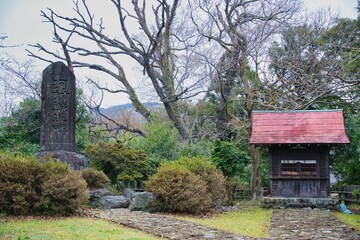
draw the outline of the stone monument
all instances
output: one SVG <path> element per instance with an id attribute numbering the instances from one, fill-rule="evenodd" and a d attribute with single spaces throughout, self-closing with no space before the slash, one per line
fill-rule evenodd
<path id="1" fill-rule="evenodd" d="M 37 154 L 38 158 L 46 154 L 52 154 L 57 159 L 70 165 L 70 167 L 77 170 L 87 166 L 87 161 L 85 157 L 79 154 L 75 153 L 76 148 L 75 137 L 76 93 L 75 76 L 65 64 L 61 62 L 55 62 L 44 69 L 42 79 L 42 116 L 41 137 L 40 142 L 41 152 Z"/>
<path id="2" fill-rule="evenodd" d="M 42 109 L 43 113 L 42 117 L 41 136 L 40 145 L 41 143 L 41 151 L 54 151 L 58 150 L 75 151 L 75 114 L 76 110 L 75 99 L 75 76 L 65 64 L 61 62 L 57 62 L 50 65 L 43 71 L 42 82 Z"/>

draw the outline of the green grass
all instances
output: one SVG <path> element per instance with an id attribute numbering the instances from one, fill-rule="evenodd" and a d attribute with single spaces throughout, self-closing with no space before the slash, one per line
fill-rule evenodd
<path id="1" fill-rule="evenodd" d="M 344 223 L 353 228 L 354 228 L 357 234 L 360 234 L 360 215 L 358 214 L 347 214 L 339 212 L 334 212 L 333 214 L 340 220 Z"/>
<path id="2" fill-rule="evenodd" d="M 86 239 L 90 240 L 105 239 L 140 240 L 151 240 L 160 239 L 136 230 L 120 226 L 119 224 L 112 223 L 105 220 L 89 218 L 84 218 L 77 217 L 73 218 L 65 218 L 40 220 L 34 219 L 24 219 L 0 218 L 0 239 L 6 240 L 7 239 L 25 240 L 29 239 L 44 240 L 71 240 Z"/>
<path id="3" fill-rule="evenodd" d="M 203 225 L 214 228 L 238 234 L 245 236 L 254 237 L 270 237 L 269 233 L 271 221 L 272 214 L 272 210 L 261 208 L 258 206 L 244 201 L 242 208 L 241 205 L 239 211 L 219 214 L 203 217 L 181 216 L 173 216 L 176 218 L 197 223 Z"/>

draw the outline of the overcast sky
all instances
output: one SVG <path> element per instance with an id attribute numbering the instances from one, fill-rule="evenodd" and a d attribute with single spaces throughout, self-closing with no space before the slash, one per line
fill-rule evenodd
<path id="1" fill-rule="evenodd" d="M 0 33 L 9 36 L 3 44 L 12 45 L 24 44 L 23 47 L 18 48 L 15 50 L 16 58 L 20 60 L 26 58 L 26 54 L 24 50 L 27 44 L 31 43 L 34 44 L 39 42 L 43 44 L 50 43 L 52 39 L 52 30 L 50 24 L 42 23 L 43 20 L 40 16 L 40 10 L 45 10 L 49 7 L 62 13 L 72 11 L 72 0 L 0 0 Z M 305 7 L 311 10 L 324 7 L 330 7 L 334 10 L 339 12 L 340 17 L 353 18 L 353 19 L 357 17 L 357 13 L 356 8 L 357 4 L 357 0 L 304 0 Z M 108 1 L 100 0 L 87 1 L 98 5 L 97 10 L 100 10 L 105 16 L 107 12 L 107 8 L 112 6 L 105 3 Z"/>
<path id="2" fill-rule="evenodd" d="M 48 31 L 49 24 L 41 23 L 40 10 L 44 10 L 48 7 L 66 12 L 67 11 L 72 9 L 72 0 L 0 0 L 0 33 L 6 33 L 8 36 L 8 43 L 14 43 L 18 44 L 20 43 L 37 42 L 43 39 L 46 41 L 50 35 Z M 334 10 L 338 10 L 341 17 L 357 18 L 356 8 L 357 4 L 357 0 L 304 0 L 305 7 L 312 9 L 330 6 Z M 99 9 L 104 8 L 104 0 L 92 0 L 98 2 Z"/>

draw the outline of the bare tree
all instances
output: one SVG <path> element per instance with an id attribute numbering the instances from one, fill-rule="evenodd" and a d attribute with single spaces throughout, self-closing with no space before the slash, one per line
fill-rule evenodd
<path id="1" fill-rule="evenodd" d="M 20 46 L 18 45 L 5 45 L 4 42 L 8 37 L 6 33 L 0 33 L 0 49 L 3 48 L 12 48 Z"/>
<path id="2" fill-rule="evenodd" d="M 100 89 L 98 87 L 94 86 L 91 91 L 89 91 L 87 95 L 83 95 L 82 102 L 85 104 L 92 114 L 93 118 L 90 120 L 89 127 L 89 132 L 96 134 L 96 131 L 93 129 L 99 129 L 107 133 L 110 138 L 114 138 L 119 143 L 119 136 L 123 136 L 125 133 L 129 132 L 135 135 L 146 136 L 139 124 L 136 124 L 137 120 L 133 116 L 132 111 L 128 112 L 122 112 L 120 116 L 110 116 L 103 113 L 100 108 L 104 97 L 104 92 Z"/>
<path id="3" fill-rule="evenodd" d="M 5 34 L 1 33 L 0 34 L 0 48 L 4 48 L 5 47 L 3 43 L 3 42 L 7 37 Z"/>
<path id="4" fill-rule="evenodd" d="M 329 10 L 323 10 L 305 17 L 303 23 L 299 25 L 286 27 L 281 35 L 281 39 L 273 43 L 269 51 L 271 59 L 271 63 L 270 68 L 274 74 L 272 83 L 269 84 L 271 90 L 274 106 L 289 109 L 295 109 L 318 108 L 322 100 L 330 96 L 336 96 L 348 101 L 353 97 L 351 92 L 353 87 L 359 84 L 359 41 L 360 37 L 356 20 L 337 19 Z"/>
<path id="5" fill-rule="evenodd" d="M 24 97 L 38 97 L 39 84 L 38 79 L 39 78 L 35 77 L 36 73 L 35 68 L 32 61 L 21 62 L 9 55 L 5 51 L 0 53 L 0 116 L 3 117 L 9 116 L 14 109 L 18 104 L 19 100 Z M 20 45 L 7 45 L 3 42 L 9 37 L 5 34 L 0 32 L 0 49 L 5 50 L 9 48 L 14 48 Z"/>
<path id="6" fill-rule="evenodd" d="M 242 119 L 236 119 L 243 122 L 242 126 L 246 127 L 248 137 L 251 132 L 251 127 L 250 116 L 259 101 L 260 91 L 262 84 L 261 75 L 265 65 L 264 61 L 267 47 L 273 36 L 278 33 L 283 23 L 288 22 L 299 9 L 300 6 L 298 1 L 288 0 L 228 0 L 224 1 L 201 1 L 191 4 L 194 12 L 201 12 L 206 14 L 207 18 L 205 21 L 201 16 L 193 14 L 192 18 L 197 27 L 199 33 L 211 41 L 215 41 L 222 48 L 223 53 L 216 66 L 217 78 L 217 83 L 220 93 L 220 105 L 218 110 L 217 123 L 218 132 L 222 139 L 232 139 L 232 131 L 228 131 L 230 123 L 236 116 L 231 114 L 229 107 L 233 101 L 237 101 L 242 104 Z M 251 185 L 253 198 L 259 198 L 261 190 L 260 163 L 261 157 L 261 149 L 249 145 L 249 151 L 252 158 L 252 181 Z"/>
<path id="7" fill-rule="evenodd" d="M 143 74 L 147 76 L 160 100 L 163 104 L 170 119 L 184 139 L 188 138 L 189 134 L 181 118 L 178 102 L 183 99 L 192 97 L 198 94 L 199 80 L 190 77 L 189 70 L 192 66 L 190 62 L 183 60 L 191 55 L 191 50 L 198 43 L 198 36 L 188 35 L 185 28 L 175 27 L 185 22 L 183 18 L 178 17 L 177 13 L 180 9 L 180 0 L 168 1 L 164 0 L 150 1 L 142 1 L 134 0 L 127 4 L 119 0 L 109 0 L 113 5 L 114 12 L 117 16 L 118 26 L 121 30 L 120 35 L 113 35 L 118 29 L 107 31 L 106 26 L 102 18 L 97 19 L 89 5 L 85 0 L 74 1 L 75 17 L 63 16 L 50 9 L 40 12 L 47 22 L 53 25 L 55 42 L 61 45 L 64 53 L 53 52 L 38 43 L 34 47 L 54 58 L 66 61 L 71 68 L 87 68 L 105 73 L 120 84 L 120 88 L 116 89 L 108 87 L 103 83 L 91 82 L 102 90 L 111 93 L 122 93 L 127 94 L 136 110 L 148 121 L 152 120 L 151 114 L 140 101 L 136 92 L 125 73 L 123 65 L 119 56 L 129 57 L 137 62 L 142 68 Z M 46 61 L 50 61 L 47 57 L 43 57 L 28 50 L 29 55 Z M 87 42 L 89 47 L 84 47 Z"/>
<path id="8" fill-rule="evenodd" d="M 11 90 L 12 90 L 9 84 L 9 81 L 7 76 L 1 76 L 0 79 L 1 79 L 0 84 L 0 117 L 8 117 L 11 113 L 14 108 L 15 108 L 17 101 L 17 96 L 11 94 Z"/>
<path id="9" fill-rule="evenodd" d="M 0 68 L 2 69 L 4 74 L 5 74 L 10 78 L 8 83 L 11 90 L 14 95 L 33 98 L 41 98 L 41 81 L 40 77 L 41 75 L 35 66 L 34 62 L 31 60 L 27 60 L 22 62 L 14 58 L 15 57 L 8 56 L 8 60 L 4 61 Z"/>
<path id="10" fill-rule="evenodd" d="M 41 82 L 39 77 L 40 73 L 37 71 L 33 61 L 29 60 L 21 62 L 13 57 L 6 55 L 6 60 L 5 57 L 0 65 L 0 81 L 1 101 L 0 105 L 1 111 L 1 116 L 8 116 L 14 108 L 18 105 L 19 101 L 25 98 L 40 99 L 41 95 Z"/>

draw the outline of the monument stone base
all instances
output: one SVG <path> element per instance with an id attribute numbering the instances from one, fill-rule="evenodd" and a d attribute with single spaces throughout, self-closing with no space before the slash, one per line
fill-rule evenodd
<path id="1" fill-rule="evenodd" d="M 326 198 L 311 198 L 289 197 L 263 197 L 260 202 L 262 207 L 265 208 L 308 208 L 306 207 L 315 208 L 321 208 L 338 210 L 339 208 L 339 199 L 334 198 L 330 197 Z"/>
<path id="2" fill-rule="evenodd" d="M 71 169 L 76 170 L 80 170 L 88 167 L 89 163 L 88 159 L 83 155 L 74 152 L 62 150 L 57 150 L 55 151 L 45 151 L 36 153 L 35 157 L 39 158 L 43 157 L 43 156 L 48 154 L 52 155 L 53 158 L 64 163 L 67 163 Z"/>

